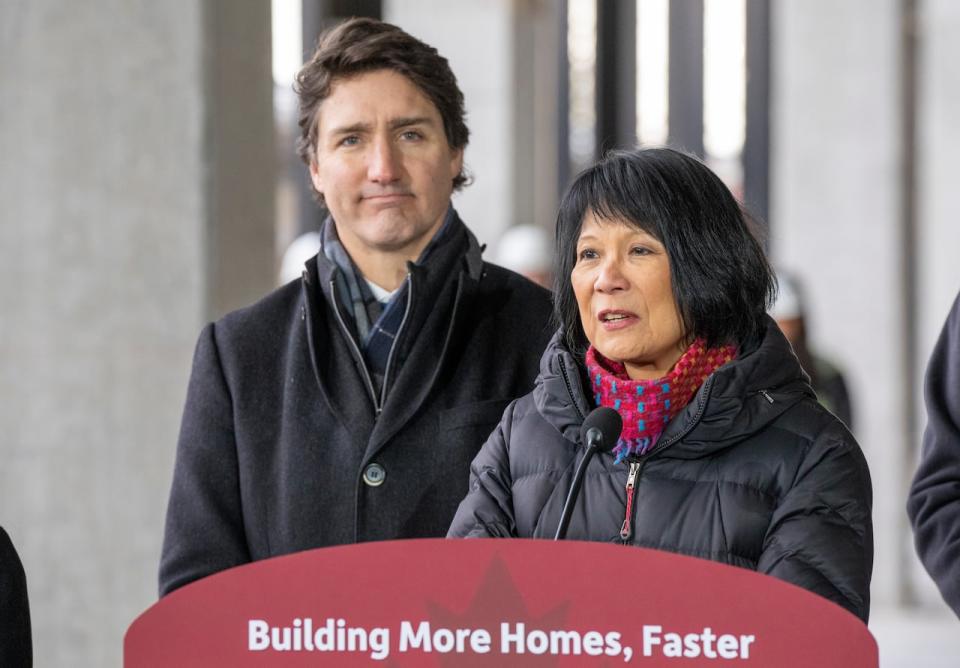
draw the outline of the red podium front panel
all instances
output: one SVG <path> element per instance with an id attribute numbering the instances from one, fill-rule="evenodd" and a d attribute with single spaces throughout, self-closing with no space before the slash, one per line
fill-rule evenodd
<path id="1" fill-rule="evenodd" d="M 743 569 L 658 551 L 595 543 L 518 540 L 437 540 L 383 542 L 314 550 L 227 570 L 171 593 L 140 616 L 127 631 L 124 651 L 126 668 L 162 666 L 591 666 L 750 666 L 770 668 L 877 668 L 877 645 L 863 623 L 844 609 L 798 587 Z"/>

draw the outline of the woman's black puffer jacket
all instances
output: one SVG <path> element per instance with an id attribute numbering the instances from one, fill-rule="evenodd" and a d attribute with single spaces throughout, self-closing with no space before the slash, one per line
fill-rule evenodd
<path id="1" fill-rule="evenodd" d="M 710 375 L 688 406 L 666 428 L 652 451 L 638 460 L 629 543 L 718 561 L 771 575 L 827 597 L 866 621 L 869 613 L 869 587 L 873 559 L 871 479 L 861 449 L 843 424 L 819 404 L 787 341 L 769 318 L 764 334 L 741 348 L 737 359 Z M 545 351 L 535 390 L 508 406 L 500 423 L 472 463 L 470 487 L 449 530 L 449 537 L 553 537 L 573 472 L 581 454 L 579 427 L 592 407 L 583 390 L 582 369 L 556 336 Z M 625 518 L 627 463 L 615 465 L 612 454 L 602 454 L 590 461 L 566 538 L 619 543 Z"/>

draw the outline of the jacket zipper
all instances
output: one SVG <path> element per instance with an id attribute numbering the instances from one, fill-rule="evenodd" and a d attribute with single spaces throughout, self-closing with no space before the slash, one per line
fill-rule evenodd
<path id="1" fill-rule="evenodd" d="M 402 332 L 410 311 L 413 298 L 413 283 L 411 273 L 408 272 L 406 280 L 408 285 L 407 302 L 405 308 L 404 314 L 393 341 L 388 357 L 384 376 L 383 385 L 381 389 L 380 406 L 385 404 L 389 378 L 393 357 L 399 341 Z"/>
<path id="2" fill-rule="evenodd" d="M 624 544 L 629 544 L 633 534 L 632 520 L 634 495 L 637 478 L 642 467 L 640 461 L 631 461 L 625 488 L 626 495 L 625 516 L 620 532 L 620 538 Z"/>
<path id="3" fill-rule="evenodd" d="M 381 414 L 381 406 L 377 398 L 370 375 L 359 347 L 347 327 L 339 310 L 338 300 L 336 298 L 336 294 L 335 277 L 330 280 L 331 295 L 335 313 L 339 324 L 345 336 L 349 342 L 356 359 L 362 371 L 362 375 L 367 390 L 375 409 L 375 419 Z"/>
<path id="4" fill-rule="evenodd" d="M 586 419 L 579 407 L 575 398 L 571 383 L 569 379 L 565 364 L 562 356 L 558 356 L 561 372 L 564 381 L 573 406 L 581 419 L 581 421 Z"/>

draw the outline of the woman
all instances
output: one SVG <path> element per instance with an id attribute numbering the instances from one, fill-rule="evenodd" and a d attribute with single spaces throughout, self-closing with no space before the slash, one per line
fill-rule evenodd
<path id="1" fill-rule="evenodd" d="M 449 537 L 553 537 L 580 453 L 580 424 L 596 405 L 610 406 L 619 412 L 625 424 L 614 452 L 592 459 L 566 536 L 571 539 L 620 542 L 705 558 L 773 575 L 826 597 L 867 620 L 872 559 L 871 488 L 868 470 L 859 446 L 842 423 L 819 404 L 784 336 L 765 312 L 776 289 L 772 271 L 737 204 L 723 183 L 698 160 L 667 148 L 614 153 L 579 176 L 563 199 L 557 222 L 556 316 L 561 326 L 543 357 L 535 391 L 512 403 L 472 464 L 470 490 L 457 511 Z"/>

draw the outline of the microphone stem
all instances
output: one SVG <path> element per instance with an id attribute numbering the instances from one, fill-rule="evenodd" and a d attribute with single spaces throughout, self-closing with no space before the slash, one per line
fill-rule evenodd
<path id="1" fill-rule="evenodd" d="M 562 510 L 561 519 L 555 535 L 554 540 L 561 540 L 565 538 L 568 526 L 572 515 L 572 511 L 581 488 L 584 474 L 588 463 L 597 450 L 596 445 L 592 444 L 585 452 L 577 468 Z"/>

